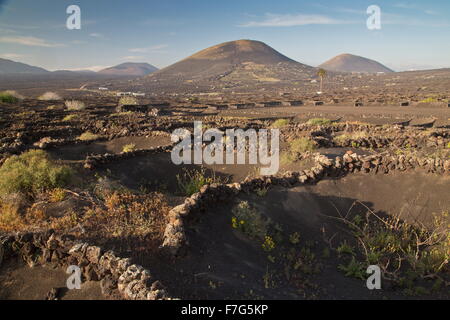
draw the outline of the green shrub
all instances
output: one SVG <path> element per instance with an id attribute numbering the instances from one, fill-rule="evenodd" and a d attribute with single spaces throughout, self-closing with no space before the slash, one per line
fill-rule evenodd
<path id="1" fill-rule="evenodd" d="M 16 103 L 20 100 L 24 98 L 23 97 L 14 91 L 3 91 L 5 92 L 0 92 L 0 102 L 5 103 Z"/>
<path id="2" fill-rule="evenodd" d="M 309 138 L 305 137 L 301 137 L 290 142 L 290 149 L 291 153 L 297 154 L 306 152 L 310 151 L 311 152 L 315 150 L 317 146 L 317 145 L 314 141 Z"/>
<path id="3" fill-rule="evenodd" d="M 68 110 L 73 111 L 77 111 L 84 110 L 86 107 L 85 103 L 81 102 L 82 101 L 72 100 L 68 100 L 66 101 L 65 102 L 65 106 L 66 106 Z"/>
<path id="4" fill-rule="evenodd" d="M 34 194 L 38 192 L 66 186 L 69 182 L 72 175 L 72 170 L 67 167 L 57 165 L 51 160 L 48 154 L 41 150 L 31 150 L 19 156 L 13 156 L 7 159 L 0 169 L 0 194 L 4 195 L 14 193 Z"/>
<path id="5" fill-rule="evenodd" d="M 128 144 L 124 146 L 123 147 L 122 152 L 126 153 L 135 151 L 136 149 L 136 145 L 134 144 Z"/>
<path id="6" fill-rule="evenodd" d="M 439 101 L 437 99 L 432 97 L 428 97 L 428 98 L 421 100 L 420 103 L 435 103 Z"/>
<path id="7" fill-rule="evenodd" d="M 214 175 L 211 177 L 206 177 L 206 171 L 203 167 L 201 170 L 190 170 L 184 169 L 182 175 L 178 175 L 176 176 L 179 188 L 182 194 L 186 196 L 190 196 L 200 191 L 201 188 L 205 185 L 216 183 L 220 183 L 224 181 L 222 181 Z"/>
<path id="8" fill-rule="evenodd" d="M 125 96 L 126 97 L 121 97 L 119 101 L 119 105 L 123 106 L 126 105 L 138 105 L 138 101 L 135 97 Z"/>
<path id="9" fill-rule="evenodd" d="M 90 141 L 97 140 L 99 137 L 99 135 L 94 134 L 88 131 L 80 135 L 77 139 L 83 141 Z"/>
<path id="10" fill-rule="evenodd" d="M 433 222 L 426 227 L 421 224 L 411 224 L 401 220 L 399 215 L 383 217 L 369 209 L 365 219 L 358 215 L 352 219 L 342 218 L 343 222 L 348 226 L 356 241 L 356 245 L 353 249 L 344 241 L 337 250 L 340 256 L 351 255 L 352 259 L 348 264 L 340 265 L 339 269 L 343 271 L 349 276 L 363 278 L 363 266 L 377 264 L 397 285 L 411 289 L 416 284 L 416 280 L 431 278 L 438 278 L 442 275 L 449 273 L 450 249 L 450 238 L 449 229 L 450 215 L 448 211 L 440 214 L 433 214 Z M 357 261 L 358 256 L 364 257 L 364 261 Z"/>
<path id="11" fill-rule="evenodd" d="M 355 139 L 356 140 L 363 138 L 367 138 L 368 136 L 368 134 L 366 132 L 362 131 L 356 131 L 358 132 L 354 132 L 340 135 L 333 138 L 334 142 L 340 145 L 341 145 L 347 142 L 347 141 L 351 141 L 352 145 L 353 144 Z"/>
<path id="12" fill-rule="evenodd" d="M 276 128 L 279 129 L 287 126 L 288 124 L 289 126 L 290 121 L 287 119 L 280 119 L 276 120 L 272 125 L 272 128 Z"/>
<path id="13" fill-rule="evenodd" d="M 61 100 L 61 97 L 57 94 L 53 92 L 47 92 L 45 93 L 39 97 L 38 96 L 38 100 L 45 101 L 54 101 Z"/>
<path id="14" fill-rule="evenodd" d="M 260 213 L 256 209 L 251 207 L 247 201 L 240 201 L 232 210 L 233 215 L 231 221 L 233 229 L 236 229 L 248 236 L 255 239 L 264 240 L 268 232 L 269 221 L 266 221 Z"/>
<path id="15" fill-rule="evenodd" d="M 319 126 L 319 125 L 323 126 L 327 126 L 332 124 L 332 121 L 328 119 L 322 118 L 315 118 L 308 120 L 307 124 L 313 126 Z"/>
<path id="16" fill-rule="evenodd" d="M 68 122 L 76 119 L 79 117 L 75 114 L 71 114 L 73 115 L 68 115 L 63 118 L 63 121 Z"/>
<path id="17" fill-rule="evenodd" d="M 294 163 L 302 159 L 302 154 L 306 152 L 311 152 L 316 150 L 317 146 L 316 142 L 306 137 L 301 137 L 290 142 L 287 150 L 281 153 L 280 158 L 280 162 L 284 165 L 289 165 Z"/>
<path id="18" fill-rule="evenodd" d="M 354 258 L 356 257 L 352 257 L 351 261 L 346 265 L 339 264 L 338 269 L 345 273 L 345 276 L 350 277 L 356 278 L 358 279 L 365 280 L 367 276 L 364 268 L 364 264 L 359 262 Z"/>

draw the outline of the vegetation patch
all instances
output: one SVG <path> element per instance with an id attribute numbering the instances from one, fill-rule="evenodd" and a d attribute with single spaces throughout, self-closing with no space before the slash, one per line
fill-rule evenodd
<path id="1" fill-rule="evenodd" d="M 78 119 L 78 115 L 74 114 L 70 114 L 72 115 L 68 115 L 63 118 L 62 121 L 68 122 L 71 121 Z"/>
<path id="2" fill-rule="evenodd" d="M 72 176 L 72 170 L 67 167 L 58 165 L 50 159 L 48 154 L 41 150 L 31 150 L 19 156 L 13 156 L 7 159 L 0 169 L 0 195 L 15 193 L 22 193 L 30 195 L 34 195 L 39 192 L 65 186 L 69 183 Z"/>
<path id="3" fill-rule="evenodd" d="M 268 226 L 270 222 L 269 220 L 264 218 L 255 208 L 251 207 L 247 201 L 240 201 L 232 210 L 233 215 L 231 220 L 232 228 L 238 230 L 244 234 L 251 238 L 256 239 L 263 241 L 263 247 L 269 246 L 268 239 L 265 239 L 268 233 Z"/>
<path id="4" fill-rule="evenodd" d="M 89 131 L 87 131 L 80 135 L 77 139 L 81 141 L 93 141 L 99 139 L 100 136 L 96 134 L 94 134 Z"/>
<path id="5" fill-rule="evenodd" d="M 57 93 L 51 92 L 47 92 L 45 93 L 39 97 L 38 96 L 38 100 L 45 101 L 55 101 L 62 100 L 62 99 Z"/>
<path id="6" fill-rule="evenodd" d="M 75 100 L 67 100 L 66 102 L 65 100 L 65 105 L 68 110 L 73 111 L 80 111 L 86 109 L 86 106 L 84 102 Z"/>
<path id="7" fill-rule="evenodd" d="M 350 141 L 354 142 L 353 141 L 360 139 L 363 139 L 368 137 L 368 133 L 363 131 L 355 131 L 357 132 L 353 132 L 340 135 L 333 138 L 334 142 L 339 145 L 345 144 L 346 142 Z"/>
<path id="8" fill-rule="evenodd" d="M 272 128 L 279 129 L 280 129 L 289 125 L 290 124 L 290 120 L 286 119 L 279 119 L 277 120 L 272 124 Z"/>
<path id="9" fill-rule="evenodd" d="M 317 143 L 311 139 L 307 137 L 301 137 L 290 142 L 287 150 L 281 154 L 281 163 L 286 165 L 297 162 L 302 159 L 302 155 L 307 152 L 312 152 L 317 149 Z"/>
<path id="10" fill-rule="evenodd" d="M 138 100 L 134 97 L 127 96 L 125 97 L 121 97 L 119 100 L 119 105 L 123 106 L 126 105 L 138 105 Z"/>
<path id="11" fill-rule="evenodd" d="M 132 152 L 136 150 L 137 150 L 137 148 L 135 144 L 126 144 L 128 145 L 124 145 L 122 151 L 124 153 Z"/>
<path id="12" fill-rule="evenodd" d="M 167 223 L 167 219 L 170 208 L 164 196 L 159 193 L 152 193 L 144 195 L 139 195 L 126 191 L 122 192 L 115 192 L 106 196 L 104 202 L 104 206 L 97 206 L 88 210 L 80 219 L 79 223 L 81 222 L 88 232 L 95 233 L 97 237 L 102 236 L 106 238 L 121 238 L 136 237 L 141 240 L 145 240 L 153 243 L 156 249 L 162 242 L 165 227 Z"/>
<path id="13" fill-rule="evenodd" d="M 59 188 L 55 188 L 49 192 L 49 198 L 50 202 L 55 203 L 60 202 L 65 200 L 67 196 L 67 192 L 65 189 Z"/>
<path id="14" fill-rule="evenodd" d="M 435 103 L 439 102 L 436 98 L 430 97 L 427 98 L 422 100 L 421 99 L 420 103 Z"/>
<path id="15" fill-rule="evenodd" d="M 356 215 L 352 219 L 345 217 L 337 218 L 347 225 L 356 241 L 354 247 L 344 241 L 337 249 L 338 254 L 346 259 L 348 263 L 340 264 L 339 269 L 349 276 L 364 279 L 366 276 L 364 270 L 368 265 L 378 265 L 382 270 L 384 278 L 410 293 L 415 292 L 416 282 L 431 279 L 444 282 L 450 271 L 449 265 L 450 253 L 450 236 L 449 213 L 445 212 L 434 216 L 433 226 L 429 227 L 421 225 L 413 225 L 401 220 L 400 217 L 391 216 L 383 217 L 368 209 L 366 217 Z M 358 260 L 358 256 L 363 258 Z"/>
<path id="16" fill-rule="evenodd" d="M 8 90 L 9 91 L 0 92 L 0 102 L 5 103 L 16 103 L 23 99 L 23 96 L 14 91 Z"/>
<path id="17" fill-rule="evenodd" d="M 314 118 L 307 121 L 307 124 L 313 126 L 328 126 L 332 124 L 332 121 L 328 119 L 324 118 Z"/>
<path id="18" fill-rule="evenodd" d="M 200 191 L 203 186 L 212 184 L 217 183 L 225 183 L 227 179 L 221 179 L 217 177 L 214 172 L 212 176 L 207 176 L 206 169 L 202 168 L 199 170 L 191 170 L 183 169 L 183 173 L 177 176 L 176 175 L 179 189 L 182 194 L 188 197 Z"/>

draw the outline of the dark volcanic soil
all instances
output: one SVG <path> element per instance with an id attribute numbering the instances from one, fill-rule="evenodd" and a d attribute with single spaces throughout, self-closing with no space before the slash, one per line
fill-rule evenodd
<path id="1" fill-rule="evenodd" d="M 284 238 L 277 249 L 284 253 L 278 255 L 271 253 L 277 259 L 273 262 L 268 260 L 268 254 L 262 250 L 259 242 L 250 239 L 231 227 L 231 203 L 212 209 L 191 223 L 188 234 L 190 245 L 186 257 L 178 259 L 175 264 L 158 262 L 148 258 L 141 258 L 141 263 L 151 266 L 154 274 L 163 280 L 173 295 L 186 299 L 281 299 L 383 299 L 415 298 L 403 295 L 401 290 L 394 291 L 387 282 L 381 291 L 369 291 L 365 286 L 365 281 L 347 277 L 337 268 L 344 261 L 330 248 L 335 248 L 347 237 L 342 225 L 328 217 L 337 217 L 339 212 L 344 215 L 350 210 L 354 214 L 366 213 L 368 208 L 380 215 L 391 214 L 400 214 L 405 220 L 429 223 L 432 213 L 439 213 L 450 208 L 450 200 L 447 195 L 450 187 L 449 177 L 428 176 L 414 173 L 383 176 L 352 175 L 340 180 L 324 180 L 313 186 L 304 186 L 291 189 L 277 188 L 270 190 L 264 198 L 254 195 L 240 198 L 249 202 L 281 228 L 285 237 L 295 232 L 300 234 L 300 244 L 294 245 Z M 303 259 L 307 260 L 310 254 L 315 256 L 309 267 L 313 269 L 317 268 L 317 272 L 303 272 L 291 274 L 289 282 L 286 275 L 286 265 L 283 257 L 293 248 L 304 254 Z M 447 293 L 428 294 L 426 298 L 450 298 Z M 328 249 L 331 253 L 325 254 Z"/>
<path id="2" fill-rule="evenodd" d="M 52 288 L 58 288 L 58 300 L 103 300 L 107 298 L 102 295 L 99 282 L 86 282 L 82 284 L 80 290 L 68 290 L 66 284 L 69 275 L 65 274 L 64 270 L 56 270 L 41 266 L 30 268 L 22 262 L 14 260 L 8 260 L 0 269 L 0 300 L 45 300 L 48 293 Z"/>

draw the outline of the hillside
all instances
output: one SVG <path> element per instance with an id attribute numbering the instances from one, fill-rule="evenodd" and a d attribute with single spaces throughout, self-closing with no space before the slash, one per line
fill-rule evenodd
<path id="1" fill-rule="evenodd" d="M 343 54 L 337 56 L 326 62 L 320 65 L 319 67 L 329 71 L 342 72 L 365 73 L 390 73 L 395 71 L 390 69 L 378 62 L 370 59 L 354 55 L 348 54 Z"/>
<path id="2" fill-rule="evenodd" d="M 99 74 L 108 75 L 132 76 L 144 76 L 152 73 L 158 70 L 157 68 L 147 63 L 135 63 L 127 62 L 129 63 L 124 63 L 116 66 L 104 69 L 98 72 Z"/>
<path id="3" fill-rule="evenodd" d="M 0 74 L 45 74 L 50 72 L 46 70 L 45 69 L 14 61 L 6 59 L 1 59 L 0 57 Z"/>
<path id="4" fill-rule="evenodd" d="M 314 68 L 295 61 L 283 55 L 264 43 L 263 42 L 248 40 L 238 40 L 219 44 L 203 50 L 185 59 L 155 73 L 147 78 L 156 81 L 180 81 L 184 82 L 207 81 L 212 81 L 217 80 L 235 82 L 249 81 L 276 82 L 284 80 L 293 80 L 311 77 L 316 72 Z"/>

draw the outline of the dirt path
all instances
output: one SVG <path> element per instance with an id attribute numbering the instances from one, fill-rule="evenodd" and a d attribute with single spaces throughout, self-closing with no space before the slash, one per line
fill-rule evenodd
<path id="1" fill-rule="evenodd" d="M 278 107 L 276 108 L 258 108 L 233 111 L 234 110 L 228 110 L 221 112 L 221 116 L 236 116 L 256 118 L 273 117 L 295 117 L 310 116 L 314 115 L 319 116 L 328 116 L 335 118 L 344 117 L 344 120 L 358 120 L 368 122 L 374 122 L 374 124 L 392 123 L 395 120 L 407 120 L 419 118 L 437 118 L 439 123 L 444 124 L 449 124 L 450 114 L 450 108 L 421 108 L 407 107 L 385 106 L 368 106 L 357 108 L 358 107 L 339 105 L 325 105 L 323 106 Z"/>

